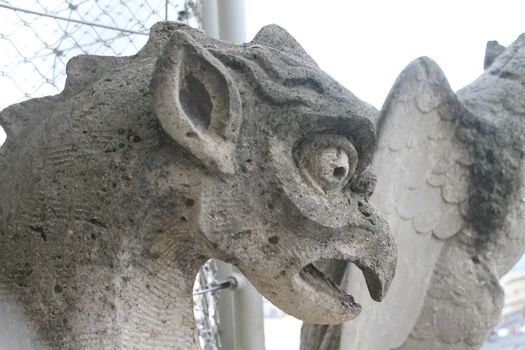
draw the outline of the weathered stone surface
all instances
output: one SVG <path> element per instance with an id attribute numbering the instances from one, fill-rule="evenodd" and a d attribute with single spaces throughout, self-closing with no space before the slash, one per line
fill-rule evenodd
<path id="1" fill-rule="evenodd" d="M 413 62 L 401 73 L 383 107 L 378 123 L 378 148 L 372 164 L 378 175 L 377 189 L 371 200 L 386 217 L 393 231 L 398 249 L 398 261 L 396 275 L 386 299 L 380 305 L 370 300 L 359 286 L 360 277 L 352 267 L 348 279 L 355 297 L 363 301 L 363 312 L 359 318 L 344 325 L 340 343 L 328 349 L 383 350 L 387 349 L 426 350 L 479 349 L 499 317 L 504 296 L 497 280 L 519 259 L 525 249 L 525 161 L 525 34 L 494 60 L 480 78 L 456 94 L 452 92 L 440 68 L 428 58 L 421 58 Z M 320 349 L 305 346 L 305 350 Z"/>
<path id="2" fill-rule="evenodd" d="M 0 153 L 0 316 L 19 308 L 27 336 L 24 348 L 69 349 L 197 349 L 192 310 L 192 285 L 200 265 L 210 257 L 235 264 L 265 296 L 288 313 L 312 323 L 336 324 L 357 316 L 361 309 L 352 298 L 322 276 L 312 263 L 328 259 L 351 261 L 362 268 L 373 299 L 383 299 L 395 271 L 396 248 L 385 222 L 367 201 L 374 185 L 369 167 L 375 146 L 374 109 L 359 100 L 322 71 L 291 36 L 277 26 L 266 26 L 250 43 L 238 46 L 214 40 L 195 30 L 173 22 L 154 25 L 149 42 L 136 56 L 122 58 L 87 56 L 74 57 L 67 66 L 68 78 L 64 91 L 56 96 L 34 99 L 5 109 L 0 115 L 0 123 L 9 136 Z"/>
<path id="3" fill-rule="evenodd" d="M 485 70 L 489 68 L 491 64 L 495 61 L 497 57 L 505 51 L 505 47 L 501 45 L 496 41 L 488 41 L 486 47 L 485 57 L 484 64 L 484 68 Z"/>

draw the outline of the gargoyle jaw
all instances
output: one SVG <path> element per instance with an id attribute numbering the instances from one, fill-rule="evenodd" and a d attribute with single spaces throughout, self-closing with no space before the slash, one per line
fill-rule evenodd
<path id="1" fill-rule="evenodd" d="M 334 298 L 338 298 L 341 302 L 341 305 L 347 306 L 357 312 L 356 316 L 360 312 L 361 308 L 360 304 L 355 303 L 354 297 L 344 291 L 337 283 L 333 281 L 325 274 L 318 269 L 314 264 L 315 263 L 310 263 L 303 268 L 299 273 L 299 276 L 302 280 L 316 289 L 320 291 L 331 294 Z"/>
<path id="2" fill-rule="evenodd" d="M 378 216 L 376 227 L 361 227 L 347 228 L 334 238 L 334 244 L 328 245 L 326 249 L 319 250 L 309 259 L 303 259 L 302 263 L 290 280 L 296 296 L 295 306 L 292 310 L 287 304 L 289 313 L 310 323 L 323 324 L 337 324 L 353 319 L 358 316 L 361 311 L 361 305 L 346 290 L 344 274 L 349 263 L 356 265 L 363 272 L 371 298 L 380 302 L 386 295 L 395 272 L 396 258 L 396 250 L 394 242 L 387 225 Z M 309 249 L 302 246 L 303 252 Z"/>
<path id="3" fill-rule="evenodd" d="M 340 260 L 330 259 L 311 263 L 302 268 L 298 274 L 300 281 L 306 284 L 320 294 L 323 294 L 330 298 L 338 300 L 341 306 L 347 309 L 348 315 L 352 318 L 357 317 L 361 310 L 361 305 L 356 302 L 353 296 L 343 289 L 344 282 L 344 273 L 348 264 L 353 262 L 349 260 Z M 386 289 L 381 287 L 382 285 L 379 275 L 369 268 L 357 262 L 356 265 L 363 271 L 371 297 L 377 301 L 381 301 L 386 293 Z"/>

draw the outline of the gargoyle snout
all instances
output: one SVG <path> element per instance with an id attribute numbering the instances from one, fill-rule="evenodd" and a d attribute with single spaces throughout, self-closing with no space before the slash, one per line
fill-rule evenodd
<path id="1" fill-rule="evenodd" d="M 292 302 L 280 303 L 276 300 L 280 307 L 293 315 L 309 322 L 323 324 L 335 324 L 350 320 L 358 316 L 361 310 L 359 302 L 350 293 L 355 290 L 355 286 L 341 284 L 341 279 L 334 274 L 334 266 L 346 266 L 346 263 L 354 263 L 363 273 L 371 298 L 380 302 L 386 295 L 394 276 L 396 264 L 397 252 L 393 237 L 384 219 L 380 217 L 372 206 L 363 199 L 362 207 L 357 210 L 357 203 L 352 213 L 348 218 L 351 222 L 347 225 L 336 227 L 331 227 L 310 221 L 310 225 L 302 225 L 308 234 L 308 238 L 293 241 L 294 247 L 292 251 L 298 262 L 299 271 L 290 280 L 287 274 L 283 274 L 283 278 L 286 282 L 286 287 L 291 285 L 295 295 L 302 295 L 303 299 Z M 304 300 L 309 300 L 312 305 L 307 304 Z M 282 290 L 279 295 L 287 292 Z"/>
<path id="2" fill-rule="evenodd" d="M 397 250 L 394 238 L 386 221 L 368 201 L 364 200 L 359 200 L 357 204 L 358 219 L 355 225 L 349 225 L 343 228 L 341 233 L 336 235 L 340 241 L 336 245 L 339 255 L 337 258 L 347 260 L 353 263 L 362 271 L 365 278 L 370 295 L 375 301 L 380 301 L 384 298 L 393 279 L 395 273 L 397 257 Z"/>

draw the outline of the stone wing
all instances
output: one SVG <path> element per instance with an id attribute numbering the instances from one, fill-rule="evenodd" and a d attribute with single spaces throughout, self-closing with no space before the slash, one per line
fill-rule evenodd
<path id="1" fill-rule="evenodd" d="M 378 145 L 373 164 L 378 180 L 376 190 L 371 200 L 385 216 L 395 236 L 399 254 L 396 275 L 385 300 L 379 304 L 372 301 L 366 293 L 362 279 L 357 269 L 350 267 L 348 288 L 364 307 L 360 317 L 344 327 L 342 342 L 342 348 L 376 350 L 389 349 L 400 345 L 406 340 L 417 321 L 424 304 L 426 295 L 432 280 L 432 275 L 446 241 L 461 231 L 465 223 L 463 213 L 468 196 L 471 157 L 457 137 L 461 106 L 439 67 L 428 58 L 420 58 L 411 63 L 399 76 L 386 101 L 378 121 Z"/>
<path id="2" fill-rule="evenodd" d="M 399 349 L 406 350 L 417 349 L 448 350 L 479 349 L 490 331 L 497 322 L 503 303 L 503 292 L 497 280 L 512 267 L 522 254 L 525 243 L 525 166 L 524 162 L 525 140 L 525 104 L 523 98 L 525 91 L 525 36 L 522 35 L 490 65 L 481 77 L 456 94 L 471 118 L 463 118 L 464 124 L 460 134 L 462 140 L 476 157 L 471 167 L 471 186 L 469 192 L 469 209 L 465 216 L 468 223 L 459 234 L 448 240 L 435 267 L 424 305 L 417 322 L 409 337 Z"/>
<path id="3" fill-rule="evenodd" d="M 437 153 L 440 163 L 448 156 L 450 164 L 459 163 L 463 171 L 454 170 L 439 181 L 434 180 L 441 170 L 425 173 L 424 178 L 428 185 L 441 184 L 442 202 L 430 197 L 431 203 L 417 202 L 417 195 L 415 205 L 424 207 L 405 213 L 403 201 L 396 197 L 385 207 L 393 213 L 390 219 L 395 226 L 397 213 L 402 220 L 412 220 L 412 227 L 418 234 L 431 228 L 418 227 L 418 214 L 437 210 L 437 215 L 426 218 L 442 217 L 429 224 L 435 227 L 448 219 L 451 230 L 440 232 L 432 228 L 434 239 L 445 239 L 436 260 L 418 317 L 407 339 L 401 344 L 397 342 L 388 344 L 399 350 L 428 349 L 436 350 L 479 349 L 490 331 L 496 325 L 503 303 L 503 292 L 498 282 L 522 254 L 525 243 L 523 232 L 525 204 L 524 175 L 525 128 L 523 96 L 525 89 L 525 35 L 519 39 L 494 61 L 482 76 L 450 98 L 438 111 L 439 115 L 452 123 L 449 130 L 453 130 L 452 142 L 445 142 L 439 145 L 444 149 L 432 147 L 425 153 L 431 163 Z M 443 203 L 452 204 L 457 201 L 461 226 L 456 226 L 452 217 L 443 216 Z M 413 260 L 410 264 L 424 264 L 424 260 L 414 258 L 414 253 L 399 252 Z M 448 198 L 447 186 L 457 191 L 454 200 Z M 410 280 L 412 286 L 417 279 L 406 279 L 404 283 L 405 290 Z M 391 127 L 387 127 L 380 132 L 391 135 Z M 385 113 L 395 110 L 395 106 L 390 106 Z M 405 172 L 410 187 L 411 176 Z M 386 144 L 393 149 L 397 144 Z M 383 155 L 385 151 L 379 150 L 378 156 Z M 388 182 L 383 172 L 378 173 Z M 385 194 L 378 188 L 377 194 Z M 401 163 L 411 161 L 404 158 Z M 397 282 L 403 282 L 403 278 L 398 278 Z"/>
<path id="4" fill-rule="evenodd" d="M 401 73 L 384 106 L 378 124 L 379 141 L 373 164 L 378 177 L 378 183 L 372 200 L 383 213 L 387 215 L 392 229 L 400 236 L 408 236 L 412 234 L 432 236 L 438 239 L 446 239 L 460 231 L 463 225 L 462 210 L 465 206 L 468 195 L 469 174 L 468 167 L 472 161 L 467 151 L 456 137 L 458 126 L 457 114 L 459 110 L 459 103 L 438 66 L 431 59 L 421 58 L 412 63 Z"/>

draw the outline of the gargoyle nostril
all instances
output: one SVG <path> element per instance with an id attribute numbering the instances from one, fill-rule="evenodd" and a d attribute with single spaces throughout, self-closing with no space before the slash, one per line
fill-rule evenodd
<path id="1" fill-rule="evenodd" d="M 369 198 L 373 193 L 376 187 L 377 179 L 375 175 L 371 169 L 368 168 L 364 170 L 354 182 L 350 188 L 355 192 L 363 194 L 365 198 Z"/>
<path id="2" fill-rule="evenodd" d="M 358 182 L 358 186 L 362 191 L 363 192 L 372 192 L 373 186 L 373 184 L 367 179 L 365 180 L 361 180 Z"/>
<path id="3" fill-rule="evenodd" d="M 272 245 L 278 244 L 279 240 L 280 239 L 276 236 L 273 236 L 268 239 L 269 243 L 274 244 Z"/>

